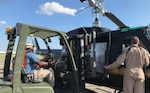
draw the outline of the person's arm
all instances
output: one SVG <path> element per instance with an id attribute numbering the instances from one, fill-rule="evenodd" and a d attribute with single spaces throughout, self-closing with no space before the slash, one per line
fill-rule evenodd
<path id="1" fill-rule="evenodd" d="M 30 54 L 29 56 L 32 62 L 34 62 L 34 64 L 36 64 L 40 66 L 40 67 L 49 66 L 52 64 L 50 62 L 46 62 L 39 59 L 37 55 L 34 53 Z"/>
<path id="2" fill-rule="evenodd" d="M 43 62 L 45 61 L 38 60 L 37 63 L 38 65 L 43 66 L 48 66 L 48 62 Z"/>
<path id="3" fill-rule="evenodd" d="M 119 55 L 115 62 L 112 63 L 112 64 L 105 66 L 104 65 L 105 69 L 111 69 L 116 68 L 122 65 L 122 63 L 124 63 L 126 56 L 126 52 L 127 54 L 128 49 L 125 49 L 123 53 Z"/>
<path id="4" fill-rule="evenodd" d="M 116 62 L 113 62 L 112 64 L 105 66 L 104 65 L 105 69 L 112 69 L 120 66 L 121 65 Z"/>

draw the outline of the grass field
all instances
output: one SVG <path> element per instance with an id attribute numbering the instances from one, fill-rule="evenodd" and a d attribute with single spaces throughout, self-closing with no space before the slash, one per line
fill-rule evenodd
<path id="1" fill-rule="evenodd" d="M 5 53 L 0 53 L 0 60 L 4 60 L 5 58 Z M 15 56 L 13 53 L 12 58 Z"/>
<path id="2" fill-rule="evenodd" d="M 0 53 L 0 60 L 4 60 L 5 58 L 5 53 Z M 40 55 L 39 55 L 38 56 L 40 59 L 44 57 Z M 12 56 L 12 59 L 15 55 L 14 53 Z"/>
<path id="3" fill-rule="evenodd" d="M 4 59 L 5 58 L 5 54 L 4 53 L 0 53 L 0 60 Z"/>

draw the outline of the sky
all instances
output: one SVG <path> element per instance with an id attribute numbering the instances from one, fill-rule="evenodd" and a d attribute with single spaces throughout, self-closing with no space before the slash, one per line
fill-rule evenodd
<path id="1" fill-rule="evenodd" d="M 8 42 L 7 37 L 5 33 L 5 29 L 7 25 L 13 27 L 18 23 L 30 24 L 33 25 L 45 27 L 54 29 L 67 32 L 81 27 L 92 27 L 93 25 L 93 20 L 95 16 L 92 12 L 92 7 L 90 7 L 86 9 L 81 12 L 79 12 L 80 10 L 89 6 L 88 2 L 86 1 L 82 3 L 80 0 L 0 0 L 0 47 L 0 51 L 6 51 Z M 125 24 L 130 27 L 142 26 L 146 26 L 150 24 L 150 11 L 149 13 L 150 5 L 150 0 L 104 0 L 103 5 L 103 9 L 104 7 L 105 11 L 109 11 L 111 12 L 117 17 Z M 111 21 L 105 16 L 101 16 L 101 12 L 99 16 L 100 27 L 105 27 L 114 30 L 119 28 Z"/>

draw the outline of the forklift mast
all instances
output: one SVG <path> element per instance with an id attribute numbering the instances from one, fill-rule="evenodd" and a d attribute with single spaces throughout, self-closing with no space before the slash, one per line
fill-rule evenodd
<path id="1" fill-rule="evenodd" d="M 107 38 L 106 38 L 108 41 L 109 47 L 107 48 L 110 48 L 110 40 L 111 38 L 110 29 L 105 28 L 93 27 L 92 28 L 88 27 L 83 27 L 85 28 L 79 28 L 71 31 L 66 34 L 70 37 L 69 38 L 68 40 L 74 55 L 76 64 L 78 69 L 79 83 L 80 87 L 84 88 L 85 86 L 85 84 L 86 80 L 85 80 L 88 73 L 87 69 L 90 69 L 90 75 L 88 76 L 92 77 L 96 77 L 96 63 L 97 65 L 96 60 L 97 62 L 96 56 L 97 56 L 96 54 L 97 50 L 96 52 L 96 47 L 98 35 L 97 33 L 108 33 L 109 31 L 109 34 Z M 109 58 L 109 56 L 106 56 L 108 57 L 104 59 L 110 59 Z M 108 53 L 109 55 L 109 51 L 107 51 Z M 107 61 L 108 64 L 108 60 Z M 89 66 L 91 67 L 88 67 Z"/>

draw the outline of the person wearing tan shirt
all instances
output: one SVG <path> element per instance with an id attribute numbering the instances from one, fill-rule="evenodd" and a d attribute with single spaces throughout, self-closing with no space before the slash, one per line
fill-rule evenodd
<path id="1" fill-rule="evenodd" d="M 103 67 L 106 69 L 111 69 L 121 66 L 121 64 L 125 62 L 126 67 L 125 67 L 123 83 L 123 93 L 145 93 L 145 77 L 143 69 L 143 66 L 148 66 L 149 64 L 149 58 L 147 50 L 143 48 L 138 46 L 139 44 L 139 38 L 137 36 L 133 36 L 130 43 L 131 43 L 131 47 L 127 49 L 124 50 L 123 53 L 119 55 L 119 56 L 116 60 L 116 61 L 109 65 Z"/>

